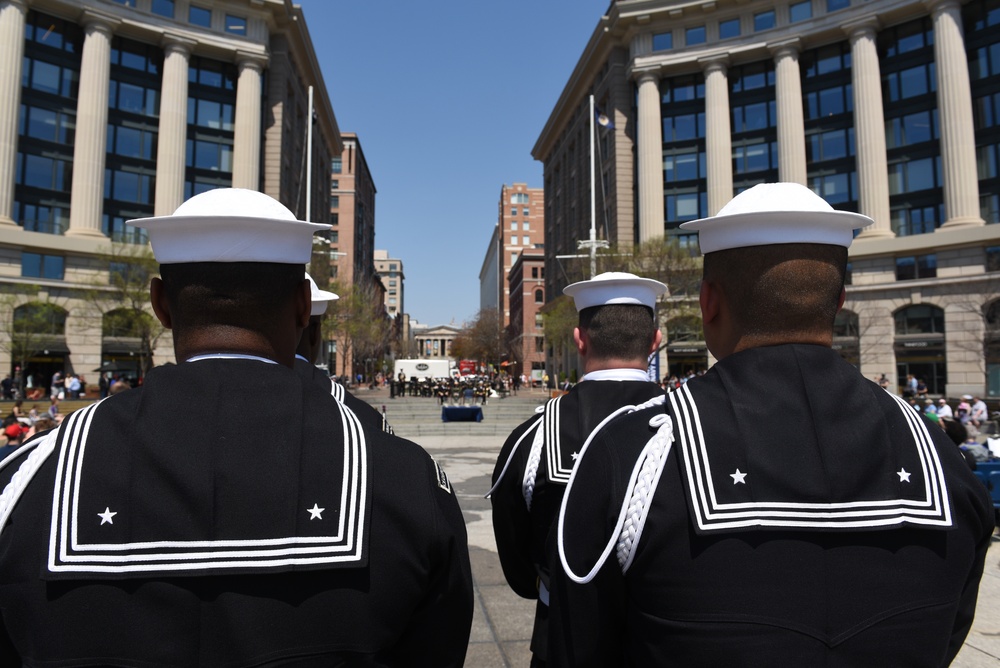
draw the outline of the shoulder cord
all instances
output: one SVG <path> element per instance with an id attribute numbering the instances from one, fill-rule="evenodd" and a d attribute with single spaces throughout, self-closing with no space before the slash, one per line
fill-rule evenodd
<path id="1" fill-rule="evenodd" d="M 512 449 L 496 482 L 485 495 L 484 498 L 489 498 L 499 485 L 507 471 L 516 452 L 522 441 L 534 430 L 538 429 L 543 420 L 540 416 L 519 438 Z M 543 413 L 545 406 L 543 405 L 535 409 L 535 413 Z"/>
<path id="2" fill-rule="evenodd" d="M 661 469 L 673 439 L 673 422 L 666 414 L 654 416 L 649 425 L 657 427 L 657 433 L 649 440 L 640 453 L 629 479 L 627 498 L 620 511 L 615 527 L 622 527 L 614 533 L 592 569 L 584 576 L 576 575 L 569 566 L 565 552 L 565 514 L 575 478 L 585 454 L 597 433 L 609 422 L 620 415 L 663 404 L 666 399 L 665 393 L 639 405 L 622 407 L 609 415 L 591 432 L 580 451 L 577 462 L 572 471 L 560 508 L 557 527 L 557 544 L 562 567 L 569 578 L 579 584 L 585 584 L 593 579 L 624 534 L 629 533 L 629 538 L 619 549 L 619 554 L 631 563 L 631 551 L 641 533 L 648 505 L 646 501 L 654 489 L 660 472 L 647 470 L 651 467 Z M 639 492 L 642 498 L 636 498 L 637 481 L 644 473 L 649 484 Z M 647 463 L 651 450 L 654 450 L 655 461 Z M 631 520 L 630 529 L 626 530 L 626 515 Z"/>

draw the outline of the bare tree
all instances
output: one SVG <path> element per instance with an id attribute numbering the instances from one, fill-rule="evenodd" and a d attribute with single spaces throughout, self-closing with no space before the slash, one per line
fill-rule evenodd
<path id="1" fill-rule="evenodd" d="M 352 358 L 355 370 L 358 366 L 358 361 L 373 360 L 377 363 L 383 361 L 389 352 L 392 339 L 392 324 L 385 312 L 384 305 L 378 297 L 378 292 L 371 284 L 340 285 L 335 283 L 332 288 L 339 296 L 338 300 L 332 302 L 325 321 L 327 329 L 341 344 L 340 352 L 344 359 Z M 365 369 L 366 373 L 372 369 Z"/>
<path id="2" fill-rule="evenodd" d="M 480 310 L 472 321 L 467 323 L 452 342 L 452 355 L 458 358 L 477 359 L 481 365 L 492 364 L 497 368 L 504 357 L 510 358 L 515 352 L 508 330 L 503 327 L 499 311 L 493 307 Z"/>

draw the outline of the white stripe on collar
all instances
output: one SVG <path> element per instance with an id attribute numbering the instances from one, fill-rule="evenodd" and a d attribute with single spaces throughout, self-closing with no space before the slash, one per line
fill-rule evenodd
<path id="1" fill-rule="evenodd" d="M 210 359 L 241 359 L 254 360 L 271 364 L 277 364 L 277 362 L 260 356 L 249 355 L 230 353 L 209 353 L 207 354 L 197 355 L 186 360 L 186 362 L 192 362 Z"/>
<path id="2" fill-rule="evenodd" d="M 619 368 L 617 369 L 606 369 L 593 371 L 586 374 L 582 377 L 581 381 L 594 380 L 602 381 L 606 380 L 627 381 L 649 381 L 649 377 L 646 371 L 637 369 L 627 368 Z"/>
<path id="3" fill-rule="evenodd" d="M 297 353 L 296 352 L 295 358 L 303 361 L 308 362 L 308 360 L 303 356 Z"/>

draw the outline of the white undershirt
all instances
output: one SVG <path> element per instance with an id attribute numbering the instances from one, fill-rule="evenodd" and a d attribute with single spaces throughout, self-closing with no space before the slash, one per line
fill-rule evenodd
<path id="1" fill-rule="evenodd" d="M 604 380 L 627 381 L 642 381 L 649 382 L 649 377 L 646 371 L 637 369 L 627 368 L 621 368 L 617 369 L 606 369 L 593 371 L 586 374 L 581 378 L 581 382 L 591 380 L 599 381 Z"/>
<path id="2" fill-rule="evenodd" d="M 253 360 L 263 362 L 270 364 L 278 364 L 275 361 L 258 356 L 232 353 L 210 353 L 206 354 L 197 355 L 186 360 L 188 362 L 192 362 L 210 359 L 242 359 Z"/>

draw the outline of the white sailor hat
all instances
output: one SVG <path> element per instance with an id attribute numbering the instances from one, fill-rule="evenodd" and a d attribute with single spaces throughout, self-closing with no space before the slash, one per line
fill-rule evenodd
<path id="1" fill-rule="evenodd" d="M 201 193 L 182 203 L 172 215 L 131 220 L 128 224 L 147 230 L 155 259 L 161 264 L 197 262 L 262 262 L 288 264 L 305 264 L 310 261 L 313 235 L 316 231 L 330 229 L 330 225 L 298 221 L 293 213 L 275 199 L 255 191 L 236 188 L 220 188 Z"/>
<path id="2" fill-rule="evenodd" d="M 667 286 L 661 282 L 623 272 L 605 272 L 589 280 L 577 282 L 565 287 L 563 292 L 573 298 L 578 312 L 589 307 L 616 304 L 642 305 L 654 309 L 657 297 L 667 291 Z"/>
<path id="3" fill-rule="evenodd" d="M 807 187 L 796 183 L 766 183 L 754 186 L 736 196 L 714 216 L 684 223 L 680 228 L 698 231 L 700 248 L 703 254 L 730 249 L 754 246 L 795 243 L 810 243 L 849 247 L 853 239 L 853 231 L 867 226 L 874 222 L 871 218 L 857 213 L 834 210 L 831 205 Z"/>
<path id="4" fill-rule="evenodd" d="M 307 272 L 304 277 L 309 281 L 311 293 L 311 316 L 317 316 L 322 315 L 326 312 L 329 302 L 339 299 L 338 295 L 332 292 L 320 289 L 312 277 Z"/>

